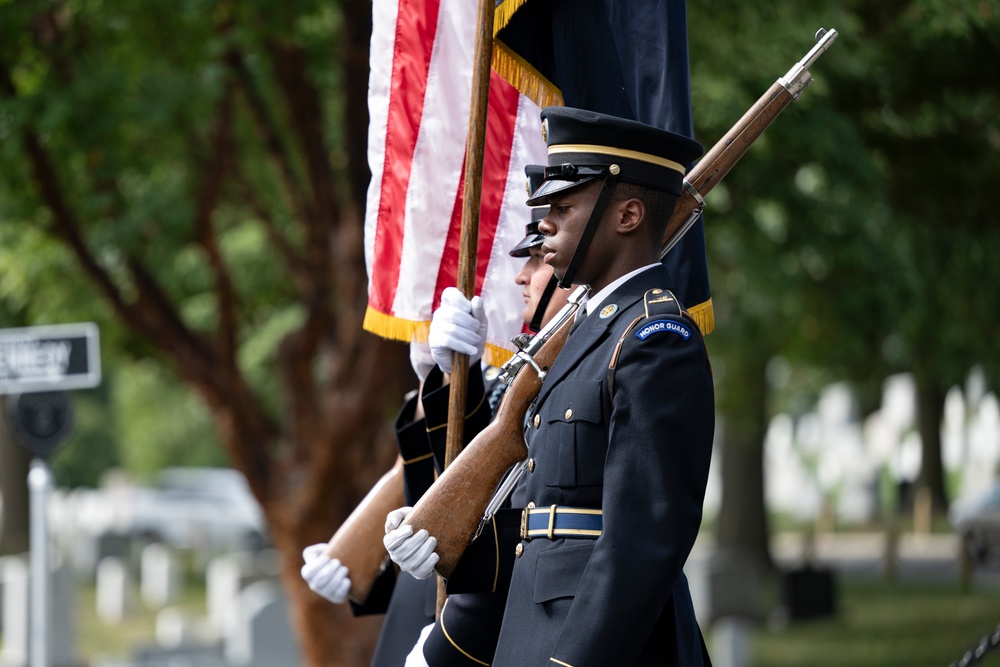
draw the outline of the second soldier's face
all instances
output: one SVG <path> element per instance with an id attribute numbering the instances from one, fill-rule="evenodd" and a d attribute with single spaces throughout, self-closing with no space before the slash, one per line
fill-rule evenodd
<path id="1" fill-rule="evenodd" d="M 528 324 L 533 318 L 539 303 L 553 274 L 553 268 L 544 262 L 544 254 L 540 245 L 530 249 L 530 254 L 525 264 L 515 277 L 515 282 L 522 287 L 522 295 L 525 305 L 522 315 L 523 323 Z M 543 327 L 565 304 L 570 292 L 566 290 L 556 289 L 549 302 L 542 320 Z"/>

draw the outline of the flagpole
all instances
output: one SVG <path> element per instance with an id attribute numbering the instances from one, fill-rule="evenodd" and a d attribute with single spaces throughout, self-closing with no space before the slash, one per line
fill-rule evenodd
<path id="1" fill-rule="evenodd" d="M 457 287 L 469 300 L 474 296 L 475 290 L 479 224 L 492 51 L 495 0 L 480 0 L 477 22 L 478 29 L 473 64 L 473 75 L 468 137 L 466 147 L 462 216 L 457 279 Z M 445 454 L 445 468 L 451 463 L 462 449 L 468 381 L 469 356 L 455 352 L 453 357 Z M 445 599 L 443 579 L 439 578 L 437 604 L 439 615 Z"/>

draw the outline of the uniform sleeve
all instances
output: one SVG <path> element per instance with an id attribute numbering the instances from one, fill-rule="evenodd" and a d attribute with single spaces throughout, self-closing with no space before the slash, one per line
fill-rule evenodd
<path id="1" fill-rule="evenodd" d="M 596 542 L 549 664 L 583 667 L 634 663 L 673 590 L 699 530 L 714 429 L 714 391 L 705 348 L 698 331 L 691 326 L 688 339 L 668 328 L 641 339 L 633 331 L 627 335 L 619 356 L 610 418 L 602 501 L 604 530 Z"/>
<path id="2" fill-rule="evenodd" d="M 425 414 L 427 436 L 434 455 L 437 468 L 441 470 L 444 462 L 449 404 L 449 385 L 443 384 L 443 375 L 438 367 L 434 367 L 425 380 L 422 398 Z M 463 446 L 471 441 L 490 421 L 491 415 L 482 374 L 477 367 L 470 369 L 466 395 L 466 411 L 463 438 Z"/>
<path id="3" fill-rule="evenodd" d="M 395 424 L 397 446 L 403 461 L 404 496 L 408 505 L 413 506 L 433 482 L 435 477 L 433 456 L 427 435 L 425 419 L 414 420 L 417 398 L 415 393 L 407 398 L 398 415 Z"/>

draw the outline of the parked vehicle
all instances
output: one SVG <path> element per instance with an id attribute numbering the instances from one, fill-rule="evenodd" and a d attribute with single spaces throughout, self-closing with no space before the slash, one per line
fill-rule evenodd
<path id="1" fill-rule="evenodd" d="M 975 562 L 981 564 L 992 562 L 1000 562 L 1000 479 L 985 492 L 972 496 L 958 499 L 952 503 L 950 514 L 951 523 L 956 531 L 962 538 L 968 552 Z"/>

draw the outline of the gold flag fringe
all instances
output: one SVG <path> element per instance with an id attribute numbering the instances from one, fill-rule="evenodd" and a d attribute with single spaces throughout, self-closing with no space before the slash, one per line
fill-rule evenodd
<path id="1" fill-rule="evenodd" d="M 514 352 L 512 349 L 508 349 L 492 343 L 487 343 L 484 354 L 484 359 L 487 364 L 493 366 L 501 366 L 505 363 L 513 356 Z"/>
<path id="2" fill-rule="evenodd" d="M 714 310 L 711 297 L 708 300 L 686 310 L 697 324 L 703 335 L 709 335 L 714 329 Z"/>
<path id="3" fill-rule="evenodd" d="M 541 108 L 563 104 L 562 92 L 543 76 L 526 61 L 503 44 L 495 41 L 492 56 L 491 68 L 518 90 L 522 94 L 531 99 Z"/>
<path id="4" fill-rule="evenodd" d="M 400 318 L 379 312 L 369 307 L 366 311 L 363 323 L 363 329 L 377 335 L 388 339 L 409 342 L 414 339 L 426 343 L 429 330 L 430 321 L 417 321 Z"/>
<path id="5" fill-rule="evenodd" d="M 494 9 L 494 22 L 493 27 L 494 39 L 496 34 L 506 26 L 516 11 L 528 1 L 526 0 L 504 0 Z"/>

